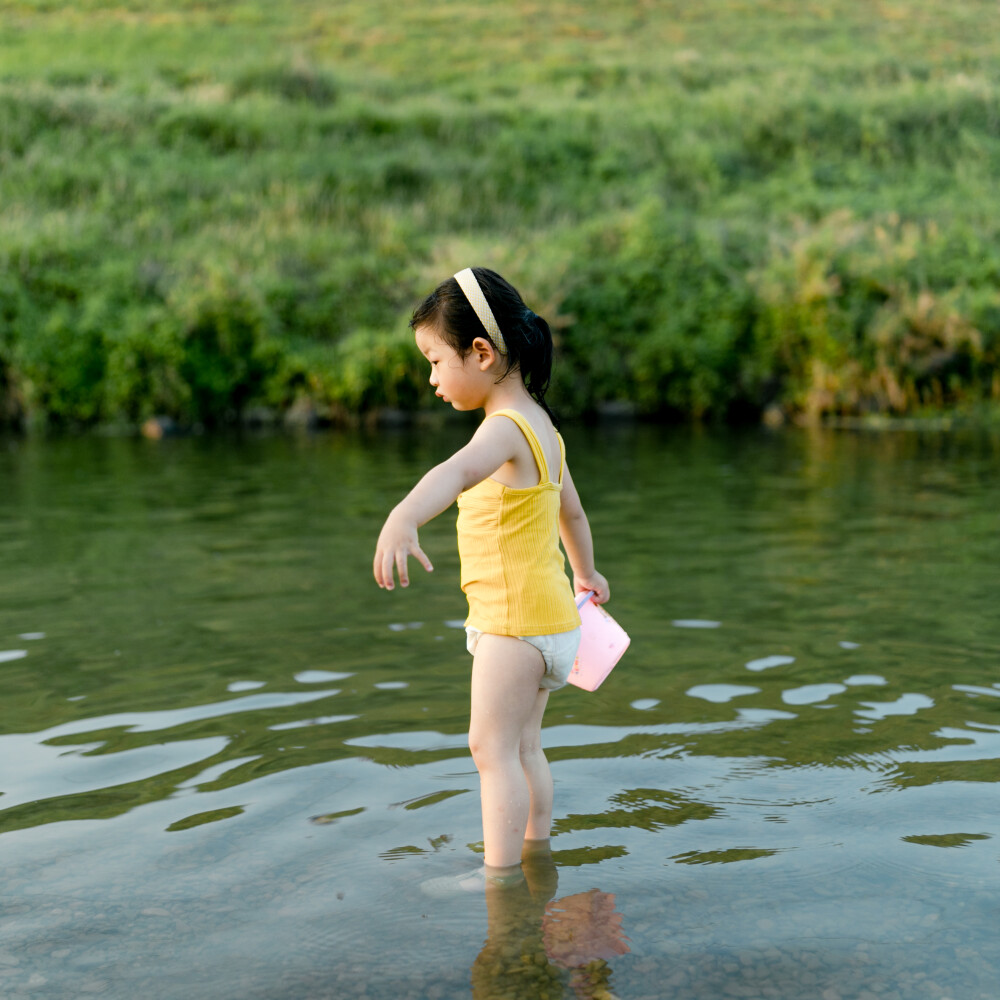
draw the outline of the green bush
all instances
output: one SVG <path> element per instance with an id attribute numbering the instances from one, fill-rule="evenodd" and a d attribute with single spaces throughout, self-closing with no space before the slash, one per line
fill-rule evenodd
<path id="1" fill-rule="evenodd" d="M 167 321 L 181 349 L 177 374 L 187 391 L 180 415 L 204 423 L 230 422 L 239 418 L 248 403 L 258 397 L 280 362 L 281 350 L 273 338 L 273 322 L 260 296 L 251 288 L 227 274 L 208 274 L 202 285 L 191 288 L 176 286 Z"/>
<path id="2" fill-rule="evenodd" d="M 761 390 L 746 351 L 753 319 L 753 302 L 745 275 L 750 260 L 745 235 L 719 226 L 702 232 L 688 219 L 671 214 L 661 202 L 652 201 L 623 221 L 593 232 L 580 253 L 581 265 L 573 270 L 572 283 L 561 307 L 572 320 L 565 338 L 564 357 L 583 374 L 578 380 L 592 389 L 584 404 L 591 406 L 606 400 L 631 399 L 647 414 L 723 415 L 757 397 Z"/>

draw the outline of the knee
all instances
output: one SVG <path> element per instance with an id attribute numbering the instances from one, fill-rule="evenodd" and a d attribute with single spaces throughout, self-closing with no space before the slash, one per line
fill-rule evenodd
<path id="1" fill-rule="evenodd" d="M 471 754 L 478 767 L 488 761 L 495 752 L 492 742 L 482 734 L 474 730 L 470 730 L 468 738 L 468 743 Z"/>
<path id="2" fill-rule="evenodd" d="M 513 757 L 513 747 L 506 746 L 502 740 L 497 739 L 495 735 L 479 732 L 474 729 L 469 732 L 468 744 L 473 759 L 479 769 L 485 766 L 498 763 L 509 757 Z"/>

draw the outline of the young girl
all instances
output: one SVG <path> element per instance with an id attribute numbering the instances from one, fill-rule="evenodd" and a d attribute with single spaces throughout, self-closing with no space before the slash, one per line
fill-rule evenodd
<path id="1" fill-rule="evenodd" d="M 553 788 L 549 767 L 541 748 L 541 721 L 550 691 L 565 685 L 577 652 L 580 621 L 558 542 L 561 537 L 572 568 L 575 592 L 593 591 L 596 603 L 608 601 L 608 581 L 595 569 L 590 526 L 564 460 L 564 446 L 544 397 L 550 377 L 553 344 L 547 323 L 528 309 L 515 289 L 494 271 L 471 267 L 446 280 L 417 308 L 411 320 L 417 346 L 431 366 L 430 382 L 439 396 L 458 410 L 484 409 L 486 416 L 468 444 L 428 472 L 388 516 L 378 539 L 373 569 L 378 586 L 392 591 L 396 569 L 401 587 L 408 586 L 408 556 L 413 555 L 428 572 L 433 567 L 418 543 L 418 528 L 458 501 L 458 532 L 462 588 L 468 599 L 467 648 L 473 655 L 469 744 L 480 777 L 485 866 L 471 884 L 501 884 L 519 878 L 522 850 L 543 849 L 550 834 Z"/>

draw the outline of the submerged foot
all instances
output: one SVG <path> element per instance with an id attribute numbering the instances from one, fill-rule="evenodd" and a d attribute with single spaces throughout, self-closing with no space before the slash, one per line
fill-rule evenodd
<path id="1" fill-rule="evenodd" d="M 433 896 L 447 896 L 463 892 L 482 892 L 489 887 L 505 888 L 521 884 L 525 880 L 521 868 L 487 870 L 486 866 L 481 868 L 455 876 L 445 876 L 433 878 L 422 883 L 421 888 L 424 893 Z"/>

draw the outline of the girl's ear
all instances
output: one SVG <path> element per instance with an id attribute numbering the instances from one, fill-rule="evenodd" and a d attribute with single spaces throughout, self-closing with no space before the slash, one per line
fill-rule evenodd
<path id="1" fill-rule="evenodd" d="M 486 370 L 498 359 L 498 353 L 491 343 L 485 337 L 476 337 L 472 343 L 471 352 L 475 359 L 477 365 L 482 372 Z"/>

